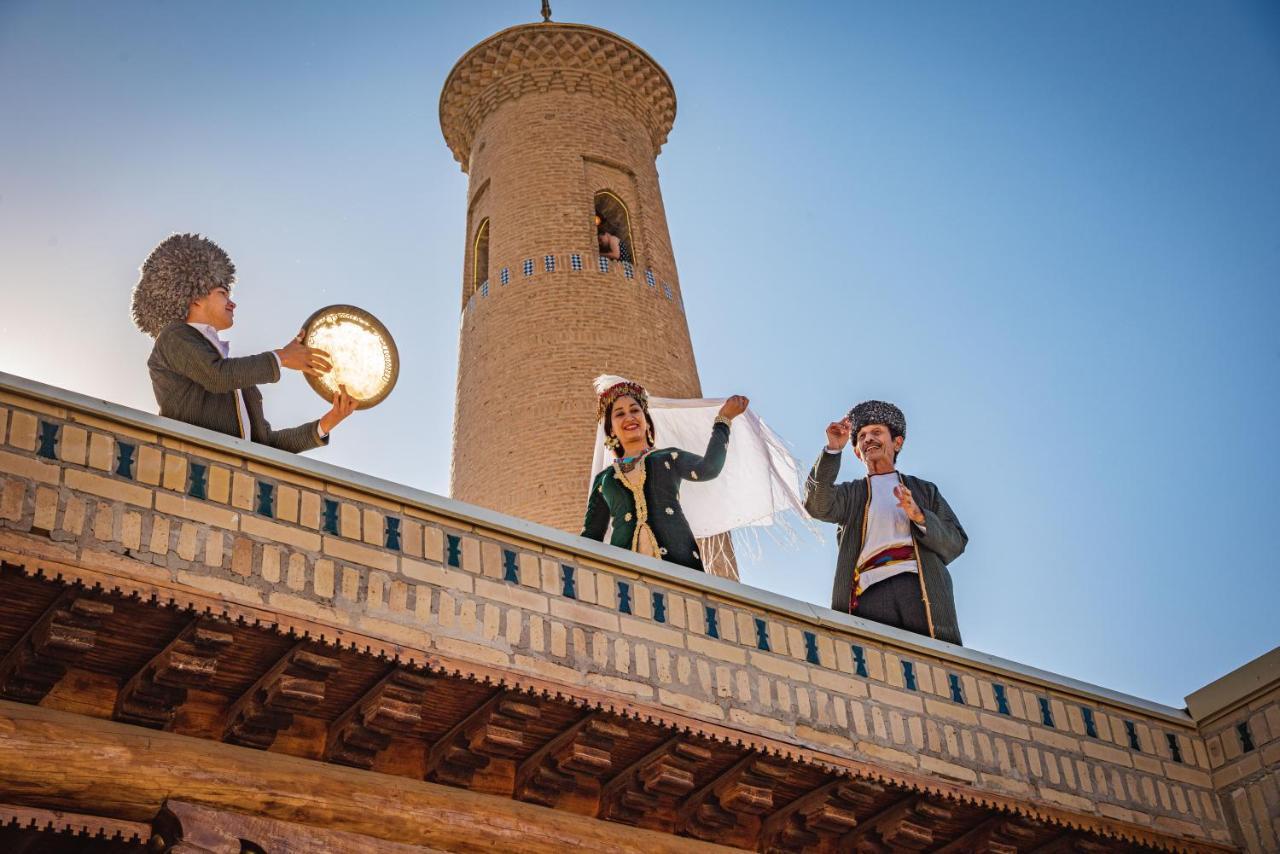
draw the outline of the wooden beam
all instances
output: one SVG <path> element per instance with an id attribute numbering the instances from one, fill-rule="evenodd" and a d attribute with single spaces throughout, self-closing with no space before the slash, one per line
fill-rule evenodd
<path id="1" fill-rule="evenodd" d="M 668 739 L 615 776 L 603 787 L 600 795 L 598 817 L 635 826 L 643 821 L 668 827 L 675 822 L 674 810 L 678 800 L 695 789 L 697 768 L 711 759 L 711 751 L 695 738 L 681 734 Z"/>
<path id="2" fill-rule="evenodd" d="M 522 762 L 516 773 L 514 792 L 516 798 L 552 807 L 563 795 L 577 789 L 579 777 L 601 779 L 613 769 L 613 753 L 619 743 L 627 737 L 629 731 L 613 716 L 599 711 L 587 714 L 571 727 L 553 739 Z"/>
<path id="3" fill-rule="evenodd" d="M 101 621 L 115 612 L 113 606 L 89 597 L 82 589 L 70 588 L 61 594 L 0 661 L 0 697 L 27 703 L 39 703 L 64 676 L 68 667 L 75 664 L 96 646 Z"/>
<path id="4" fill-rule="evenodd" d="M 340 669 L 339 661 L 309 651 L 307 641 L 302 641 L 294 646 L 230 707 L 227 713 L 223 740 L 234 744 L 265 749 L 273 743 L 278 732 L 291 726 L 294 714 L 310 710 L 324 700 L 326 681 Z"/>
<path id="5" fill-rule="evenodd" d="M 520 851 L 524 854 L 563 854 L 568 849 L 622 854 L 713 854 L 717 849 L 701 842 L 637 828 L 626 829 L 567 811 L 549 809 L 507 798 L 203 739 L 156 731 L 37 706 L 0 701 L 0 775 L 8 800 L 51 810 L 90 811 L 123 821 L 150 822 L 170 797 L 207 807 L 449 851 Z"/>
<path id="6" fill-rule="evenodd" d="M 842 851 L 870 852 L 908 850 L 922 850 L 934 844 L 934 826 L 936 822 L 947 820 L 951 814 L 949 809 L 923 796 L 911 795 L 889 806 L 876 815 L 863 820 L 859 825 L 842 838 L 838 847 Z"/>
<path id="7" fill-rule="evenodd" d="M 469 786 L 476 772 L 486 767 L 494 757 L 517 758 L 527 749 L 526 732 L 528 724 L 540 716 L 540 700 L 517 692 L 499 691 L 437 741 L 428 754 L 424 776 L 429 780 L 460 786 Z"/>
<path id="8" fill-rule="evenodd" d="M 117 720 L 158 729 L 170 729 L 177 710 L 186 701 L 189 689 L 201 687 L 217 673 L 218 656 L 231 647 L 234 637 L 230 632 L 224 631 L 216 621 L 202 617 L 189 624 L 161 651 L 128 680 L 118 694 L 113 716 Z"/>
<path id="9" fill-rule="evenodd" d="M 329 761 L 366 769 L 372 768 L 377 755 L 387 749 L 394 737 L 408 737 L 415 733 L 422 721 L 423 704 L 433 681 L 429 676 L 397 666 L 336 720 L 329 729 L 324 757 Z"/>
<path id="10" fill-rule="evenodd" d="M 345 854 L 447 854 L 441 849 L 388 841 L 365 835 L 333 830 L 238 813 L 184 802 L 167 800 L 154 824 L 156 837 L 155 848 L 173 854 L 242 854 L 247 851 L 290 852 L 294 854 L 318 854 L 335 851 Z"/>

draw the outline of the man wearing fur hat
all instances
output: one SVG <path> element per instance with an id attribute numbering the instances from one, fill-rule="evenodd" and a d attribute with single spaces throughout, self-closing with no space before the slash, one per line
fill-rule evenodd
<path id="1" fill-rule="evenodd" d="M 882 401 L 866 401 L 855 406 L 846 417 L 826 427 L 827 444 L 811 471 L 805 485 L 805 507 L 813 518 L 837 524 L 838 555 L 831 608 L 958 645 L 961 640 L 948 564 L 963 552 L 969 539 L 935 484 L 896 471 L 896 459 L 905 441 L 906 419 L 898 407 Z M 855 455 L 867 466 L 867 478 L 836 484 L 844 446 L 853 439 Z"/>
<path id="2" fill-rule="evenodd" d="M 233 326 L 236 305 L 230 295 L 236 268 L 226 253 L 213 242 L 196 234 L 175 234 L 159 244 L 145 261 L 132 298 L 132 316 L 139 329 L 156 339 L 148 366 L 161 415 L 287 451 L 301 452 L 327 444 L 330 432 L 354 410 L 354 402 L 343 388 L 335 398 L 331 409 L 317 420 L 290 429 L 274 430 L 264 416 L 259 384 L 278 382 L 284 367 L 314 375 L 330 370 L 325 352 L 305 346 L 298 337 L 278 350 L 245 357 L 229 358 L 229 345 L 217 334 Z"/>

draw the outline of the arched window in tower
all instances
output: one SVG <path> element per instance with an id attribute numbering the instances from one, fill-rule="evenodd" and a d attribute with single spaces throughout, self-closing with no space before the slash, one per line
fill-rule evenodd
<path id="1" fill-rule="evenodd" d="M 599 254 L 603 258 L 608 258 L 619 261 L 634 263 L 635 256 L 629 212 L 624 202 L 614 192 L 603 190 L 596 193 L 594 199 L 594 220 Z"/>
<path id="2" fill-rule="evenodd" d="M 489 278 L 489 219 L 485 218 L 478 227 L 473 245 L 473 269 L 472 280 L 473 292 L 478 292 L 488 284 Z"/>

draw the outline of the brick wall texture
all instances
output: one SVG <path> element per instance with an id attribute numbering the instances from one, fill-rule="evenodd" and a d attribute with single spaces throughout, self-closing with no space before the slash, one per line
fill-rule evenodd
<path id="1" fill-rule="evenodd" d="M 674 93 L 664 72 L 640 50 L 613 34 L 575 25 L 539 24 L 510 29 L 477 46 L 460 60 L 443 89 L 441 127 L 469 177 L 451 485 L 453 497 L 569 531 L 581 529 L 595 432 L 594 376 L 610 372 L 636 379 L 657 396 L 699 397 L 701 392 L 654 160 L 674 117 Z M 593 221 L 595 194 L 605 189 L 619 197 L 629 210 L 634 264 L 629 272 L 615 261 L 606 275 L 600 272 Z M 477 291 L 473 275 L 476 231 L 489 221 L 487 290 Z M 525 276 L 525 260 L 532 261 L 534 274 Z M 575 254 L 583 269 L 572 269 Z"/>
<path id="2" fill-rule="evenodd" d="M 1237 842 L 1250 852 L 1280 852 L 1280 685 L 1273 686 L 1228 712 L 1200 724 L 1207 749 L 1213 785 L 1218 791 L 1227 821 Z"/>
<path id="3" fill-rule="evenodd" d="M 1012 798 L 1199 839 L 1231 841 L 1213 777 L 1235 760 L 1227 736 L 1203 738 L 1189 718 L 1157 715 L 1058 684 L 898 645 L 886 637 L 802 619 L 748 597 L 721 595 L 638 569 L 485 528 L 436 506 L 370 494 L 350 483 L 305 476 L 180 439 L 113 424 L 97 416 L 4 395 L 0 400 L 0 554 L 12 563 L 29 556 L 173 589 L 187 589 L 341 628 L 428 654 L 610 694 L 624 701 L 734 731 L 748 745 L 755 739 L 967 786 L 976 794 Z M 1274 809 L 1277 723 L 1273 694 L 1270 705 L 1249 711 L 1258 743 L 1229 798 L 1234 822 L 1249 825 L 1265 851 L 1275 838 L 1274 828 L 1258 825 L 1256 814 Z M 1041 698 L 1052 712 L 1052 725 L 1042 720 Z M 131 456 L 134 467 L 119 472 L 121 456 Z M 202 466 L 206 498 L 194 484 Z"/>

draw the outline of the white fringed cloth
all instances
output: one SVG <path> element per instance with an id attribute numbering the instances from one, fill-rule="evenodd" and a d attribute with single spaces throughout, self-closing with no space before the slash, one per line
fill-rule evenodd
<path id="1" fill-rule="evenodd" d="M 800 489 L 800 465 L 782 441 L 755 412 L 749 409 L 733 420 L 725 466 L 717 478 L 707 481 L 686 481 L 681 485 L 680 502 L 695 537 L 701 541 L 724 533 L 773 527 L 772 533 L 787 541 L 794 540 L 794 521 L 810 528 Z M 682 399 L 649 397 L 649 408 L 655 429 L 655 448 L 673 447 L 700 455 L 705 451 L 717 415 L 725 399 Z M 604 446 L 603 424 L 598 426 L 591 477 L 613 464 L 614 454 Z M 624 380 L 619 377 L 603 376 L 595 381 L 600 390 Z M 752 546 L 738 538 L 738 545 Z"/>

